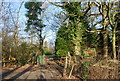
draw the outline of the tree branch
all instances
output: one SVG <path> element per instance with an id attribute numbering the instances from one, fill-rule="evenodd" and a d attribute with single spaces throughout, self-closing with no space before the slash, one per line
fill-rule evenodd
<path id="1" fill-rule="evenodd" d="M 98 24 L 101 24 L 105 19 L 105 18 L 101 20 L 102 21 L 97 22 L 93 25 L 94 27 Z"/>
<path id="2" fill-rule="evenodd" d="M 101 32 L 103 30 L 97 30 L 91 31 L 87 30 L 85 31 L 93 33 L 97 32 Z"/>
<path id="3" fill-rule="evenodd" d="M 58 7 L 63 7 L 63 6 L 55 4 L 55 3 L 49 1 L 47 1 L 53 5 L 57 6 Z"/>
<path id="4" fill-rule="evenodd" d="M 20 4 L 17 14 L 16 25 L 18 24 L 19 14 L 21 8 L 24 2 L 24 1 Z"/>
<path id="5" fill-rule="evenodd" d="M 120 10 L 120 8 L 110 8 L 113 10 Z"/>
<path id="6" fill-rule="evenodd" d="M 100 13 L 96 13 L 88 15 L 91 16 L 95 16 L 93 15 L 99 16 L 102 14 Z"/>
<path id="7" fill-rule="evenodd" d="M 89 4 L 91 3 L 89 1 L 88 3 L 88 7 L 84 13 L 83 17 L 84 16 L 85 16 L 91 8 L 94 3 Z"/>

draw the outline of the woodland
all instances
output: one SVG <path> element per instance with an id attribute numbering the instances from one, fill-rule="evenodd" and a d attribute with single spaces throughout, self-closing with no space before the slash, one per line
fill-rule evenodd
<path id="1" fill-rule="evenodd" d="M 46 66 L 53 62 L 60 67 L 56 67 L 61 70 L 61 74 L 63 78 L 76 79 L 80 79 L 84 80 L 89 79 L 120 79 L 120 23 L 120 1 L 110 1 L 112 0 L 105 1 L 101 1 L 77 2 L 65 1 L 61 0 L 60 2 L 45 1 L 41 2 L 33 1 L 35 2 L 0 2 L 0 20 L 1 26 L 0 35 L 1 49 L 2 53 L 1 58 L 2 68 L 12 68 L 21 67 L 27 64 L 32 65 L 38 65 L 38 66 L 42 65 Z M 49 6 L 55 7 L 60 12 L 55 12 L 54 9 L 51 12 L 53 19 L 47 18 L 49 15 L 47 11 Z M 51 41 L 46 41 L 46 39 L 54 35 L 48 35 L 49 30 L 50 31 L 54 32 L 55 37 Z M 27 20 L 20 18 L 22 12 Z M 17 10 L 15 10 L 15 4 L 19 4 Z M 22 33 L 27 36 L 22 36 L 20 33 Z M 25 9 L 25 14 L 21 11 Z M 50 23 L 51 25 L 47 28 Z"/>

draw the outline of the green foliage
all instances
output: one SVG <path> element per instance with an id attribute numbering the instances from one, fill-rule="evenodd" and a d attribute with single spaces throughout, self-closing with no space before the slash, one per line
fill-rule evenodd
<path id="1" fill-rule="evenodd" d="M 82 75 L 82 79 L 84 80 L 87 80 L 88 79 L 89 71 L 89 67 L 91 64 L 91 62 L 86 62 L 82 63 L 81 69 L 82 73 L 81 71 Z"/>
<path id="2" fill-rule="evenodd" d="M 52 55 L 54 53 L 47 51 L 46 50 L 45 55 Z"/>
<path id="3" fill-rule="evenodd" d="M 66 25 L 62 25 L 64 26 L 60 28 L 57 35 L 56 42 L 55 41 L 56 45 L 56 54 L 58 55 L 62 55 L 63 56 L 68 54 L 68 50 L 69 48 L 68 44 L 69 40 L 68 38 L 69 30 L 67 27 L 63 27 Z"/>
<path id="4" fill-rule="evenodd" d="M 42 23 L 42 19 L 40 18 L 42 10 L 41 8 L 42 4 L 43 3 L 37 2 L 27 2 L 25 3 L 25 7 L 27 10 L 26 16 L 28 19 L 26 25 L 27 25 L 26 30 L 27 31 L 34 30 L 36 32 L 40 31 L 43 26 L 44 28 L 44 25 Z"/>
<path id="5" fill-rule="evenodd" d="M 26 28 L 25 31 L 27 31 L 28 33 L 28 31 L 32 34 L 37 34 L 39 41 L 39 46 L 40 54 L 43 54 L 44 53 L 43 46 L 43 42 L 44 38 L 42 36 L 42 31 L 44 26 L 45 28 L 45 26 L 42 21 L 42 12 L 43 12 L 41 7 L 42 5 L 42 3 L 40 2 L 27 2 L 25 3 L 25 7 L 27 10 L 26 16 L 28 19 L 26 24 Z"/>
<path id="6" fill-rule="evenodd" d="M 24 63 L 28 63 L 29 59 L 31 58 L 31 55 L 30 54 L 33 52 L 34 49 L 30 46 L 31 45 L 25 42 L 24 42 L 19 46 L 19 56 L 16 58 L 19 59 L 20 62 L 19 62 L 19 65 L 21 62 L 20 60 L 26 61 L 26 62 L 24 62 Z M 23 62 L 22 62 L 23 63 Z"/>
<path id="7" fill-rule="evenodd" d="M 95 35 L 91 34 L 90 34 L 87 32 L 85 31 L 91 28 L 89 28 L 89 23 L 86 16 L 83 16 L 81 5 L 81 3 L 77 2 L 78 3 L 73 2 L 71 3 L 63 3 L 63 7 L 64 5 L 63 9 L 68 13 L 66 15 L 69 19 L 67 24 L 63 24 L 59 30 L 57 35 L 56 42 L 56 54 L 59 55 L 67 55 L 69 51 L 71 53 L 69 54 L 75 55 L 75 54 L 77 51 L 80 55 L 82 51 L 80 50 L 83 49 L 84 49 L 88 47 L 88 44 L 89 46 L 91 42 L 92 43 L 96 40 L 95 37 L 96 39 Z M 93 39 L 89 39 L 90 36 Z M 75 48 L 75 47 L 77 47 L 76 51 Z M 87 41 L 92 40 L 89 42 Z M 89 38 L 88 36 L 89 34 Z"/>
<path id="8" fill-rule="evenodd" d="M 25 65 L 25 61 L 20 59 L 18 59 L 18 64 L 21 66 Z"/>
<path id="9" fill-rule="evenodd" d="M 79 21 L 80 16 L 79 18 L 80 13 L 79 15 L 77 14 L 81 11 L 79 11 L 80 5 L 80 3 L 63 3 L 64 7 L 63 9 L 68 13 L 66 15 L 68 16 L 69 20 L 68 24 L 63 24 L 59 30 L 58 33 L 56 40 L 56 52 L 57 50 L 56 54 L 59 55 L 67 55 L 69 51 L 73 56 L 74 52 L 74 46 L 80 46 L 80 42 L 83 42 L 81 41 L 82 37 L 81 35 L 82 31 L 80 31 L 81 29 L 82 23 L 79 23 L 80 19 Z M 73 15 L 77 15 L 79 16 L 75 16 Z"/>

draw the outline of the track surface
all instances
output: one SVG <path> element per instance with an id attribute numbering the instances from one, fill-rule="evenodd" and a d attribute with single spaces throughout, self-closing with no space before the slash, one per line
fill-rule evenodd
<path id="1" fill-rule="evenodd" d="M 29 65 L 27 64 L 23 66 L 12 70 L 7 72 L 4 72 L 2 73 L 3 79 L 8 79 L 6 80 L 14 79 L 12 80 L 21 79 L 27 79 L 25 80 L 30 79 L 37 79 L 35 80 L 42 79 L 60 79 L 62 77 L 61 70 L 62 72 L 62 68 L 58 67 L 58 66 L 55 62 L 51 62 L 51 63 L 46 64 L 48 65 L 43 66 L 33 65 Z"/>

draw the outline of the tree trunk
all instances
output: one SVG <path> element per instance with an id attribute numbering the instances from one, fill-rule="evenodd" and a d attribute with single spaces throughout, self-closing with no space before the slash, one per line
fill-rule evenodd
<path id="1" fill-rule="evenodd" d="M 104 44 L 103 42 L 104 46 L 103 48 L 104 52 L 104 57 L 108 57 L 108 36 L 105 32 L 103 35 L 103 40 Z"/>
<path id="2" fill-rule="evenodd" d="M 72 74 L 75 64 L 73 64 L 70 72 L 68 77 L 70 78 Z"/>
<path id="3" fill-rule="evenodd" d="M 107 9 L 106 4 L 105 2 L 102 2 L 102 11 L 103 15 L 102 13 L 103 25 L 103 40 L 104 48 L 103 46 L 104 53 L 104 57 L 108 57 L 108 33 L 107 35 L 108 27 L 108 23 L 106 18 L 107 14 L 106 7 Z"/>
<path id="4" fill-rule="evenodd" d="M 80 47 L 79 46 L 75 46 L 75 50 L 74 48 L 75 51 L 75 55 L 79 55 L 80 53 Z"/>
<path id="5" fill-rule="evenodd" d="M 66 56 L 64 69 L 63 72 L 63 76 L 66 76 L 67 72 L 67 66 L 68 62 L 67 64 L 68 59 L 67 61 L 68 57 L 69 56 Z"/>
<path id="6" fill-rule="evenodd" d="M 120 62 L 120 43 L 118 46 L 118 59 Z"/>
<path id="7" fill-rule="evenodd" d="M 43 48 L 43 44 L 44 38 L 42 36 L 42 29 L 40 29 L 40 34 L 38 34 L 39 36 L 39 47 L 40 53 L 42 56 L 44 52 Z"/>
<path id="8" fill-rule="evenodd" d="M 113 47 L 113 54 L 115 60 L 116 58 L 116 36 L 115 31 L 116 31 L 114 26 L 113 33 L 113 38 L 112 36 L 113 42 L 112 41 Z"/>
<path id="9" fill-rule="evenodd" d="M 68 67 L 70 67 L 71 61 L 71 56 L 69 51 L 68 54 L 69 60 Z"/>

